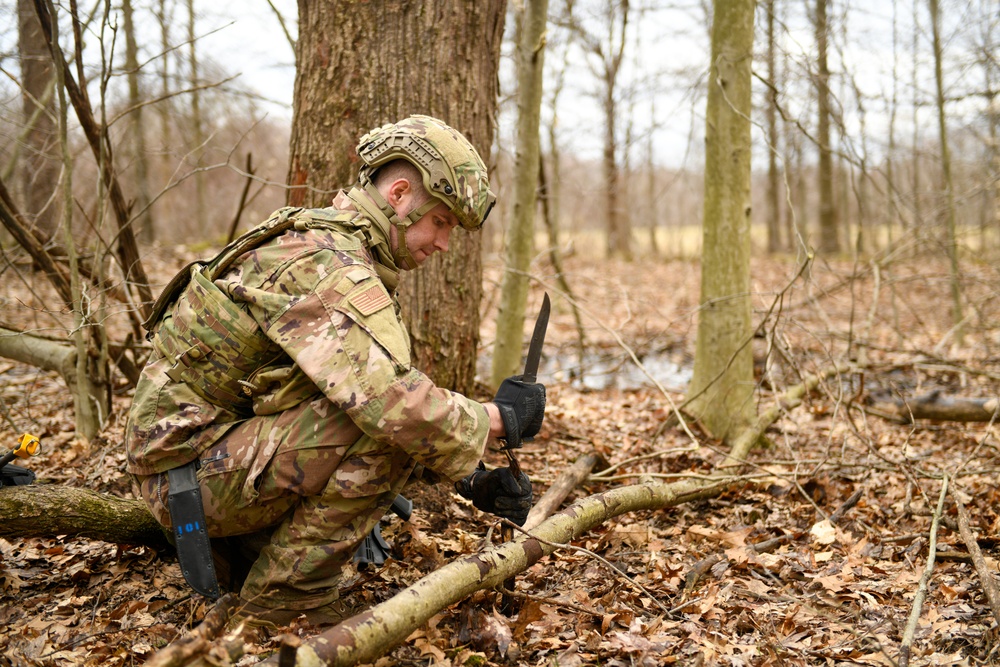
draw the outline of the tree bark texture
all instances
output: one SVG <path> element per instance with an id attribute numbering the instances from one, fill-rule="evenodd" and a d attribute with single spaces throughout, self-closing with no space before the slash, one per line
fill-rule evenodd
<path id="1" fill-rule="evenodd" d="M 400 0 L 372 3 L 320 3 L 300 0 L 293 124 L 288 182 L 290 206 L 327 206 L 336 189 L 355 183 L 360 163 L 355 150 L 359 137 L 372 128 L 417 113 L 434 115 L 463 133 L 489 164 L 497 110 L 499 54 L 507 1 L 501 0 L 470 3 L 459 0 L 436 0 L 422 3 Z M 400 296 L 412 339 L 414 365 L 429 374 L 438 385 L 469 393 L 473 389 L 482 291 L 481 234 L 459 231 L 452 235 L 448 254 L 436 254 L 419 270 L 406 274 Z"/>
<path id="2" fill-rule="evenodd" d="M 714 436 L 721 438 L 748 423 L 754 413 L 751 339 L 750 264 L 750 159 L 751 67 L 755 2 L 751 0 L 718 0 L 715 5 L 712 33 L 712 56 L 706 116 L 703 235 L 701 291 L 694 371 L 689 396 L 693 397 L 691 411 Z"/>
<path id="3" fill-rule="evenodd" d="M 830 132 L 830 107 L 829 72 L 827 52 L 829 32 L 827 18 L 828 0 L 816 0 L 814 21 L 817 49 L 817 68 L 816 83 L 818 107 L 818 121 L 817 138 L 819 154 L 818 176 L 819 200 L 819 250 L 826 253 L 835 253 L 841 250 L 833 182 L 833 167 Z"/>
<path id="4" fill-rule="evenodd" d="M 143 545 L 161 548 L 168 544 L 164 530 L 152 516 L 142 501 L 122 498 L 85 489 L 58 485 L 32 484 L 33 485 L 0 488 L 0 537 L 7 539 L 31 537 L 55 537 L 60 536 L 81 537 L 119 544 Z"/>
<path id="5" fill-rule="evenodd" d="M 497 388 L 504 378 L 517 374 L 521 366 L 521 352 L 525 338 L 524 323 L 529 284 L 528 275 L 533 247 L 537 202 L 537 191 L 540 157 L 540 113 L 542 99 L 548 0 L 528 0 L 524 8 L 520 38 L 517 50 L 518 80 L 517 98 L 518 102 L 517 141 L 514 175 L 514 198 L 511 218 L 506 237 L 505 271 L 503 276 L 492 365 L 491 386 Z"/>

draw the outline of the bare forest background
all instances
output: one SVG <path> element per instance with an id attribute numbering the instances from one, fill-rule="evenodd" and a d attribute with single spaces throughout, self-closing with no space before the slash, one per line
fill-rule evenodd
<path id="1" fill-rule="evenodd" d="M 149 349 L 141 325 L 159 291 L 189 260 L 205 257 L 288 202 L 325 203 L 356 169 L 352 139 L 373 125 L 416 111 L 437 114 L 466 133 L 487 159 L 498 204 L 481 235 L 461 235 L 450 253 L 404 279 L 401 299 L 420 366 L 439 383 L 485 399 L 501 378 L 514 373 L 543 291 L 553 296 L 553 318 L 540 377 L 550 389 L 546 425 L 522 463 L 546 498 L 529 524 L 533 534 L 491 546 L 481 519 L 446 490 L 415 491 L 420 514 L 385 526 L 396 556 L 385 568 L 349 581 L 378 619 L 418 619 L 366 649 L 352 619 L 329 635 L 355 652 L 327 664 L 847 664 L 992 664 L 998 651 L 1000 518 L 996 501 L 1000 284 L 1000 4 L 995 0 L 522 0 L 333 3 L 281 0 L 210 3 L 199 0 L 0 0 L 0 454 L 25 431 L 42 435 L 41 483 L 0 493 L 0 601 L 1 664 L 187 664 L 172 649 L 220 635 L 212 605 L 188 595 L 159 528 L 132 496 L 120 440 L 131 393 Z M 524 572 L 521 615 L 493 610 L 487 589 Z M 244 637 L 213 649 L 262 657 L 298 641 Z M 465 583 L 449 569 L 470 552 L 491 565 L 480 581 Z M 394 610 L 405 585 L 419 589 L 421 612 Z"/>
<path id="2" fill-rule="evenodd" d="M 925 2 L 830 3 L 826 26 L 828 60 L 822 73 L 816 59 L 816 2 L 767 1 L 756 12 L 753 124 L 753 239 L 761 250 L 800 253 L 818 245 L 821 211 L 830 210 L 837 229 L 827 250 L 875 254 L 905 235 L 920 251 L 947 253 L 946 208 L 930 20 Z M 121 6 L 96 3 L 86 8 L 84 74 L 108 124 L 123 185 L 142 245 L 217 241 L 227 236 L 237 216 L 244 229 L 284 204 L 296 22 L 294 6 L 279 14 L 265 1 L 245 3 L 229 16 L 216 5 L 166 1 L 133 3 L 133 40 Z M 553 3 L 548 31 L 542 137 L 544 162 L 551 175 L 552 207 L 566 244 L 585 254 L 672 258 L 697 256 L 700 245 L 705 83 L 711 9 L 707 3 L 629 2 Z M 973 257 L 998 245 L 996 3 L 989 0 L 948 1 L 940 9 L 943 91 L 959 252 Z M 47 70 L 28 82 L 18 50 L 18 3 L 1 2 L 3 79 L 0 83 L 3 177 L 22 209 L 41 229 L 54 229 L 62 203 L 55 194 L 61 167 Z M 502 63 L 500 115 L 493 160 L 500 200 L 483 242 L 486 252 L 501 252 L 513 161 L 513 68 L 509 42 Z M 74 195 L 77 236 L 100 233 L 99 189 L 93 188 L 95 168 L 71 122 Z M 827 77 L 829 174 L 821 174 L 818 78 Z M 241 34 L 275 59 L 263 73 L 249 69 L 241 59 Z M 630 230 L 617 248 L 604 241 L 611 223 Z M 217 31 L 229 35 L 214 54 L 208 46 Z M 823 179 L 830 180 L 832 201 L 820 204 Z M 250 32 L 244 33 L 247 13 L 255 14 Z"/>

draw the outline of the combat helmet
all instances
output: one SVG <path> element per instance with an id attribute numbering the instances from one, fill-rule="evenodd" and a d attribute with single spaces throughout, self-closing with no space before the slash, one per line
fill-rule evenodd
<path id="1" fill-rule="evenodd" d="M 406 119 L 371 130 L 360 139 L 357 152 L 364 164 L 360 169 L 359 180 L 362 186 L 368 185 L 377 169 L 393 160 L 403 159 L 414 165 L 421 173 L 425 189 L 432 197 L 432 202 L 421 209 L 417 215 L 410 214 L 410 224 L 439 203 L 445 203 L 464 228 L 471 230 L 481 228 L 497 199 L 490 189 L 487 169 L 475 148 L 461 133 L 435 118 L 424 115 L 412 115 Z"/>

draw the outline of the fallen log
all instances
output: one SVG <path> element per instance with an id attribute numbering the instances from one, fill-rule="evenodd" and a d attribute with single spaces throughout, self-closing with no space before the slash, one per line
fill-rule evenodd
<path id="1" fill-rule="evenodd" d="M 123 498 L 86 489 L 50 484 L 34 484 L 22 486 L 0 488 L 0 538 L 51 537 L 62 536 L 81 537 L 119 544 L 139 545 L 161 548 L 168 545 L 165 531 L 149 512 L 144 503 L 138 500 Z"/>
<path id="2" fill-rule="evenodd" d="M 989 422 L 997 419 L 1000 402 L 997 398 L 978 398 L 958 397 L 943 395 L 938 389 L 925 395 L 909 399 L 903 399 L 890 402 L 876 402 L 872 407 L 897 419 L 902 423 L 910 424 L 918 420 L 972 422 Z"/>

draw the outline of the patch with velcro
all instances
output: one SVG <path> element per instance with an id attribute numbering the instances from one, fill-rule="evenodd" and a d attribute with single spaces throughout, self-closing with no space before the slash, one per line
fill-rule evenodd
<path id="1" fill-rule="evenodd" d="M 356 310 L 364 316 L 368 316 L 392 304 L 392 300 L 386 291 L 378 282 L 374 282 L 370 287 L 359 289 L 359 291 L 349 296 L 348 301 Z"/>
<path id="2" fill-rule="evenodd" d="M 373 274 L 364 269 L 358 268 L 352 270 L 346 274 L 336 286 L 334 290 L 342 295 L 346 296 L 354 289 L 357 284 L 362 282 L 367 279 L 373 277 Z"/>

